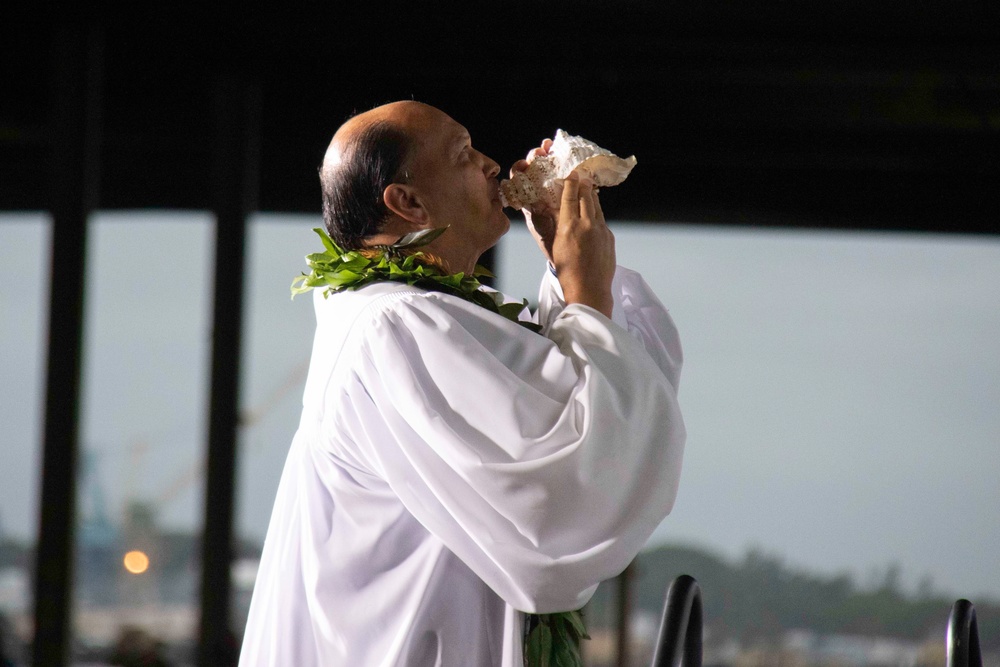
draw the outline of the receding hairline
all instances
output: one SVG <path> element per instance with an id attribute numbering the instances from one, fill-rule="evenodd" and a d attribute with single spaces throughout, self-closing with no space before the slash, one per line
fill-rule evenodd
<path id="1" fill-rule="evenodd" d="M 331 172 L 351 162 L 354 154 L 366 134 L 374 133 L 384 129 L 393 132 L 397 132 L 405 137 L 407 145 L 411 140 L 411 135 L 397 123 L 381 118 L 377 118 L 360 125 L 348 133 L 341 135 L 339 130 L 335 135 L 328 148 L 320 168 L 321 175 Z"/>
<path id="2" fill-rule="evenodd" d="M 403 100 L 385 104 L 355 115 L 343 123 L 335 133 L 324 157 L 322 168 L 332 167 L 343 160 L 364 133 L 380 125 L 403 134 L 411 145 L 417 138 L 417 134 L 408 122 L 430 112 L 445 113 L 433 106 L 412 100 Z"/>

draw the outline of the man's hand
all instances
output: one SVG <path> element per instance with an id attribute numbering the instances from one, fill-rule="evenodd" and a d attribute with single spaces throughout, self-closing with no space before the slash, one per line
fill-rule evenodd
<path id="1" fill-rule="evenodd" d="M 611 284 L 616 266 L 614 238 L 605 221 L 596 190 L 589 179 L 581 181 L 575 172 L 565 179 L 559 209 L 555 210 L 541 202 L 532 207 L 523 209 L 528 228 L 546 257 L 555 268 L 567 303 L 579 303 L 590 306 L 611 318 L 612 307 Z M 539 148 L 532 149 L 525 160 L 520 160 L 512 166 L 511 173 L 525 170 L 534 159 L 548 154 L 553 141 L 547 138 Z"/>
<path id="2" fill-rule="evenodd" d="M 613 304 L 611 285 L 616 267 L 616 258 L 614 237 L 606 224 L 597 194 L 592 182 L 588 180 L 581 181 L 575 172 L 565 179 L 558 218 L 551 246 L 551 257 L 564 293 L 566 303 L 580 303 L 594 308 L 610 318 Z"/>

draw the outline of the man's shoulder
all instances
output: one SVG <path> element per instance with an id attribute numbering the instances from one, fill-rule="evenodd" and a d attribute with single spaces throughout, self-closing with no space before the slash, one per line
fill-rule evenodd
<path id="1" fill-rule="evenodd" d="M 425 295 L 427 291 L 401 283 L 385 281 L 370 284 L 358 289 L 346 290 L 330 294 L 323 294 L 320 289 L 314 296 L 314 303 L 318 326 L 328 328 L 342 328 L 360 320 L 369 319 L 383 312 L 391 310 L 402 302 Z"/>
<path id="2" fill-rule="evenodd" d="M 374 330 L 390 319 L 399 319 L 394 313 L 402 313 L 416 306 L 409 305 L 415 299 L 422 301 L 426 291 L 402 283 L 379 282 L 354 290 L 346 290 L 326 295 L 317 289 L 314 299 L 317 325 L 313 348 L 311 377 L 315 371 L 316 378 L 327 378 L 323 384 L 339 373 L 335 370 L 352 368 L 366 356 L 361 353 L 362 348 L 380 338 Z"/>
<path id="3" fill-rule="evenodd" d="M 495 311 L 468 299 L 437 290 L 428 290 L 402 283 L 379 282 L 357 290 L 338 293 L 323 301 L 321 296 L 317 301 L 318 326 L 332 335 L 339 331 L 343 336 L 359 335 L 363 338 L 375 328 L 387 325 L 415 332 L 419 331 L 453 337 L 463 330 L 474 337 L 514 336 L 521 331 L 520 325 Z M 522 304 L 524 300 L 512 299 L 494 290 L 482 288 L 495 303 Z M 531 312 L 525 307 L 519 318 L 534 322 Z"/>
<path id="4" fill-rule="evenodd" d="M 428 290 L 398 282 L 384 281 L 368 285 L 356 290 L 347 290 L 327 296 L 316 295 L 315 302 L 318 327 L 344 330 L 361 328 L 388 317 L 413 315 L 418 313 L 442 315 L 447 314 L 452 318 L 463 320 L 469 317 L 477 318 L 490 312 L 463 298 L 438 291 Z"/>

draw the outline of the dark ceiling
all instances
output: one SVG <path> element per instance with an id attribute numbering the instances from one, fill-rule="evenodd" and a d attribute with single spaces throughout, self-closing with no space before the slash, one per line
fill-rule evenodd
<path id="1" fill-rule="evenodd" d="M 264 210 L 318 212 L 316 169 L 331 133 L 348 114 L 391 99 L 413 98 L 437 105 L 468 127 L 477 146 L 506 167 L 558 127 L 586 136 L 621 154 L 637 154 L 639 165 L 624 186 L 601 193 L 609 215 L 644 220 L 994 233 L 1000 229 L 1000 10 L 994 2 L 759 1 L 581 2 L 351 4 L 335 3 L 226 14 L 208 10 L 180 15 L 154 9 L 95 12 L 86 23 L 102 44 L 100 207 L 208 208 L 213 89 L 223 77 L 259 85 L 262 106 L 259 206 Z M 61 28 L 36 21 L 4 27 L 0 108 L 0 209 L 46 209 L 52 186 L 48 121 L 53 108 L 53 50 Z"/>

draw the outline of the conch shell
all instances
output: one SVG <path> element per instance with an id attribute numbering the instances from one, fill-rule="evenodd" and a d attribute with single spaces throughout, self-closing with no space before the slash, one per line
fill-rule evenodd
<path id="1" fill-rule="evenodd" d="M 547 155 L 534 158 L 525 171 L 515 173 L 511 179 L 503 179 L 500 184 L 501 205 L 519 210 L 540 203 L 551 208 L 558 208 L 562 190 L 563 180 L 573 172 L 579 170 L 581 178 L 589 178 L 598 188 L 617 185 L 624 181 L 637 163 L 635 156 L 624 159 L 579 136 L 572 136 L 559 128 Z"/>

